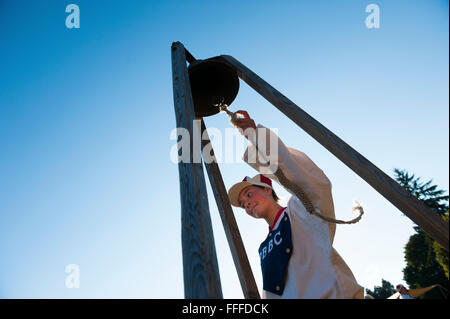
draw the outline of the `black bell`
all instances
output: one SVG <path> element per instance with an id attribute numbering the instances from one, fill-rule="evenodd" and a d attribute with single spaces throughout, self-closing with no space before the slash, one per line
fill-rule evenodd
<path id="1" fill-rule="evenodd" d="M 220 112 L 219 107 L 214 105 L 221 103 L 230 105 L 237 95 L 239 88 L 239 80 L 235 71 L 229 66 L 223 62 L 213 59 L 193 61 L 189 66 L 188 69 L 190 83 L 193 99 L 195 112 L 197 117 L 203 117 L 213 115 Z"/>

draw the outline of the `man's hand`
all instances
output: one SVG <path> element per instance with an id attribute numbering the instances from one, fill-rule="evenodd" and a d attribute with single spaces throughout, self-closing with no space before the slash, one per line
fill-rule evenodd
<path id="1" fill-rule="evenodd" d="M 244 116 L 240 118 L 238 117 L 235 122 L 236 127 L 242 130 L 241 133 L 248 139 L 250 134 L 255 134 L 256 128 L 255 122 L 254 121 L 249 115 L 246 111 L 240 110 L 239 110 L 235 112 L 236 115 L 240 115 Z"/>

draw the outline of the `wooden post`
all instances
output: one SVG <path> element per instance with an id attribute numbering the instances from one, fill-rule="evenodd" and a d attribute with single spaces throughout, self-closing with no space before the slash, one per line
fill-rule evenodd
<path id="1" fill-rule="evenodd" d="M 207 155 L 203 154 L 203 158 L 218 209 L 233 259 L 243 293 L 246 299 L 260 299 L 258 290 L 239 231 L 234 215 L 220 171 L 203 119 L 201 119 L 201 126 L 203 151 L 208 150 Z"/>
<path id="2" fill-rule="evenodd" d="M 174 42 L 171 48 L 172 57 L 173 91 L 177 128 L 188 129 L 190 141 L 190 159 L 188 163 L 179 162 L 178 166 L 179 170 L 180 185 L 183 264 L 185 298 L 189 299 L 196 298 L 222 298 L 221 286 L 211 220 L 206 193 L 206 186 L 200 154 L 196 154 L 193 139 L 195 114 L 186 63 L 185 48 L 180 42 Z M 193 160 L 199 158 L 198 164 Z"/>
<path id="3" fill-rule="evenodd" d="M 428 207 L 408 192 L 395 181 L 325 127 L 282 94 L 245 66 L 231 56 L 223 55 L 217 58 L 231 66 L 243 80 L 316 140 L 362 178 L 406 215 L 436 241 L 448 251 L 449 249 L 449 224 L 445 221 Z"/>

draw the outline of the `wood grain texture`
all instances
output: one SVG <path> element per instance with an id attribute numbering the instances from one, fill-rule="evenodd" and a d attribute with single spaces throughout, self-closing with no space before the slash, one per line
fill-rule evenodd
<path id="1" fill-rule="evenodd" d="M 229 64 L 246 83 L 260 94 L 318 142 L 333 154 L 406 215 L 429 235 L 448 251 L 449 247 L 449 224 L 442 219 L 439 215 L 435 213 L 428 207 L 408 192 L 395 181 L 329 130 L 290 100 L 241 63 L 232 57 L 227 55 L 223 55 L 217 58 Z"/>
<path id="2" fill-rule="evenodd" d="M 217 161 L 203 120 L 202 118 L 201 125 L 203 152 L 203 158 L 218 209 L 223 225 L 226 236 L 231 252 L 243 293 L 246 299 L 260 299 L 259 293 L 247 255 L 242 240 L 227 193 Z"/>
<path id="3" fill-rule="evenodd" d="M 193 151 L 194 111 L 192 96 L 187 72 L 185 50 L 183 45 L 179 42 L 174 42 L 171 47 L 172 59 L 173 93 L 177 128 L 186 128 L 190 134 L 190 160 L 187 164 L 182 162 L 178 163 L 180 188 L 183 267 L 185 299 L 201 298 L 223 298 L 222 293 L 212 226 L 206 192 L 206 185 L 201 161 L 194 164 L 195 155 Z"/>

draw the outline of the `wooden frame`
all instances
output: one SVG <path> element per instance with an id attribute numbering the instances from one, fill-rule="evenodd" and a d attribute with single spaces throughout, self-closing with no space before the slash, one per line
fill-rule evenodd
<path id="1" fill-rule="evenodd" d="M 395 181 L 329 130 L 282 94 L 241 63 L 232 57 L 227 55 L 221 55 L 218 59 L 230 65 L 238 74 L 240 78 L 261 95 L 312 137 L 333 154 L 406 215 L 436 241 L 448 251 L 449 247 L 449 224 L 422 202 L 408 192 Z"/>
<path id="2" fill-rule="evenodd" d="M 184 163 L 180 161 L 178 165 L 180 181 L 182 240 L 184 283 L 185 298 L 222 298 L 219 272 L 211 220 L 206 192 L 206 187 L 202 164 L 194 162 L 194 150 L 190 149 L 190 163 Z M 172 45 L 172 57 L 173 91 L 177 127 L 188 129 L 191 145 L 192 146 L 195 119 L 193 102 L 187 70 L 185 50 L 182 44 L 178 42 Z"/>
<path id="3" fill-rule="evenodd" d="M 325 127 L 240 62 L 227 54 L 215 58 L 226 63 L 234 69 L 240 78 L 327 149 L 406 215 L 429 235 L 448 251 L 449 228 L 448 223 L 403 188 L 395 181 Z M 201 162 L 196 164 L 193 160 L 202 151 L 191 148 L 190 163 L 179 163 L 182 228 L 182 240 L 185 298 L 222 298 L 222 294 L 213 234 L 207 198 L 205 181 Z M 209 178 L 241 285 L 245 298 L 260 298 L 252 272 L 233 213 L 214 153 L 210 144 L 211 156 L 205 165 Z M 174 100 L 177 127 L 189 130 L 192 147 L 195 115 L 186 62 L 192 63 L 195 59 L 179 41 L 171 44 Z M 210 142 L 203 119 L 201 119 L 201 136 L 207 136 L 202 141 L 202 147 L 207 146 Z"/>
<path id="4" fill-rule="evenodd" d="M 225 186 L 211 144 L 210 147 L 210 159 L 212 159 L 209 164 L 205 162 L 206 168 L 222 222 L 231 252 L 245 299 L 258 299 L 260 298 L 258 290 L 247 256 L 234 215 L 232 208 L 230 204 Z M 207 146 L 210 142 L 203 119 L 201 121 L 201 128 L 203 140 L 203 147 Z"/>

